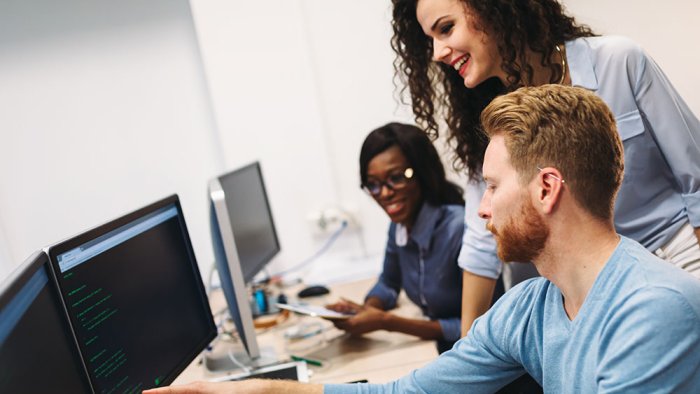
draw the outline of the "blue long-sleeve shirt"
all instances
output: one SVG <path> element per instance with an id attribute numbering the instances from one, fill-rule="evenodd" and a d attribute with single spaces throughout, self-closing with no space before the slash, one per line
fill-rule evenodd
<path id="1" fill-rule="evenodd" d="M 652 251 L 665 244 L 687 223 L 696 228 L 700 228 L 700 122 L 673 87 L 660 68 L 637 44 L 623 37 L 604 36 L 581 38 L 566 42 L 566 53 L 572 84 L 592 91 L 607 103 L 616 119 L 616 125 L 624 146 L 625 175 L 616 200 L 614 218 L 616 229 L 619 233 L 635 240 Z M 478 217 L 477 210 L 485 187 L 483 182 L 469 182 L 465 191 L 466 207 L 466 228 L 459 263 L 462 268 L 477 275 L 496 279 L 501 272 L 502 264 L 496 254 L 496 246 L 493 237 L 485 228 L 483 219 Z"/>
<path id="2" fill-rule="evenodd" d="M 424 315 L 440 323 L 444 340 L 453 342 L 460 338 L 460 329 L 462 278 L 461 270 L 457 264 L 457 256 L 459 252 L 464 228 L 464 207 L 459 205 L 445 205 L 437 207 L 424 202 L 404 246 L 398 246 L 396 239 L 401 227 L 393 223 L 389 227 L 388 239 L 385 254 L 383 269 L 378 281 L 366 297 L 378 297 L 386 310 L 394 308 L 401 289 L 405 291 L 409 299 L 421 308 Z"/>
<path id="3" fill-rule="evenodd" d="M 526 371 L 541 384 L 546 393 L 692 393 L 700 391 L 700 282 L 689 274 L 670 264 L 665 263 L 630 239 L 622 237 L 619 244 L 597 277 L 576 317 L 571 321 L 564 310 L 562 293 L 553 283 L 543 278 L 531 279 L 511 289 L 483 316 L 475 321 L 467 337 L 462 339 L 450 350 L 431 363 L 396 381 L 382 385 L 362 384 L 324 386 L 324 393 L 451 393 L 455 392 L 492 393 Z"/>

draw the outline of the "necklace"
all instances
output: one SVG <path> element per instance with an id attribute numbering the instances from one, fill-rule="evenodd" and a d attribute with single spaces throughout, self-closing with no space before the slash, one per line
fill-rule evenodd
<path id="1" fill-rule="evenodd" d="M 561 79 L 558 84 L 563 84 L 565 80 L 566 76 L 567 67 L 566 66 L 566 60 L 559 46 L 560 45 L 555 45 L 555 48 L 557 52 L 558 52 L 561 59 L 562 74 Z"/>

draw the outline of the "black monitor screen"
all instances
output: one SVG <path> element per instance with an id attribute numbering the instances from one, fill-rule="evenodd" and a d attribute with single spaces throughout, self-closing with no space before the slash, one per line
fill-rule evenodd
<path id="1" fill-rule="evenodd" d="M 57 272 L 58 282 L 76 334 L 93 386 L 97 392 L 139 392 L 144 389 L 169 384 L 214 337 L 216 332 L 179 203 L 176 195 L 67 241 L 50 249 L 50 256 Z"/>
<path id="2" fill-rule="evenodd" d="M 57 289 L 51 275 L 48 260 L 44 254 L 35 254 L 21 266 L 16 275 L 9 280 L 0 294 L 0 393 L 91 393 L 90 387 Z"/>
<path id="3" fill-rule="evenodd" d="M 227 209 L 245 282 L 249 282 L 280 249 L 267 197 L 259 164 L 255 163 L 219 177 L 219 181 L 224 192 Z"/>

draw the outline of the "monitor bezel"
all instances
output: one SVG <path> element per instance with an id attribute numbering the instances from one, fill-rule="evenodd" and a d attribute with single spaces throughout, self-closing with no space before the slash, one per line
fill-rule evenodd
<path id="1" fill-rule="evenodd" d="M 230 224 L 228 208 L 225 198 L 225 193 L 218 177 L 210 180 L 209 189 L 210 202 L 215 218 L 210 219 L 216 219 L 216 230 L 212 225 L 212 231 L 218 231 L 218 236 L 221 242 L 226 260 L 225 266 L 228 270 L 228 277 L 218 268 L 218 273 L 222 281 L 230 281 L 233 293 L 229 294 L 222 282 L 227 306 L 246 351 L 249 357 L 253 360 L 260 358 L 261 354 L 253 321 L 253 316 L 238 254 L 232 228 Z M 211 234 L 213 245 L 216 241 L 217 234 Z M 225 265 L 217 260 L 215 263 L 217 267 Z M 240 326 L 236 323 L 237 319 L 241 321 Z"/>
<path id="2" fill-rule="evenodd" d="M 40 250 L 33 253 L 26 259 L 0 284 L 0 310 L 3 310 L 17 295 L 37 272 L 45 266 L 47 270 L 48 281 L 52 291 L 62 307 L 59 313 L 62 317 L 67 325 L 73 344 L 73 349 L 80 365 L 84 381 L 91 393 L 96 393 L 93 384 L 89 377 L 88 371 L 74 331 L 72 322 L 67 311 L 63 298 L 60 292 L 53 267 L 45 250 Z"/>
<path id="3" fill-rule="evenodd" d="M 217 335 L 217 329 L 214 322 L 209 302 L 194 252 L 185 219 L 178 195 L 174 194 L 103 224 L 78 234 L 65 240 L 50 246 L 46 249 L 56 281 L 61 293 L 61 297 L 65 309 L 65 301 L 62 296 L 63 290 L 61 282 L 58 278 L 60 271 L 57 256 L 96 238 L 108 233 L 152 212 L 167 206 L 174 204 L 178 212 L 178 216 L 188 252 L 195 281 L 196 289 L 199 295 L 199 301 L 204 309 L 205 314 L 211 318 L 207 321 L 209 334 L 204 338 L 192 349 L 185 356 L 162 381 L 162 386 L 170 385 L 177 377 L 211 342 Z M 84 360 L 83 348 L 81 344 L 77 341 L 81 356 Z M 87 372 L 93 391 L 95 384 L 91 375 Z M 66 308 L 66 313 L 72 326 L 74 322 Z"/>

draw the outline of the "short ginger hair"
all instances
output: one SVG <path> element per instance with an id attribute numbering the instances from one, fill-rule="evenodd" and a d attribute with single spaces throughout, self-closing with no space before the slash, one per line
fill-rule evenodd
<path id="1" fill-rule="evenodd" d="M 623 146 L 617 130 L 614 116 L 603 100 L 590 91 L 580 88 L 552 84 L 535 87 L 524 87 L 495 99 L 484 109 L 480 117 L 483 130 L 490 138 L 496 135 L 503 135 L 511 164 L 519 174 L 521 183 L 529 183 L 540 167 L 554 167 L 560 171 L 576 201 L 594 216 L 606 220 L 612 219 L 615 198 L 623 177 L 624 167 Z"/>

